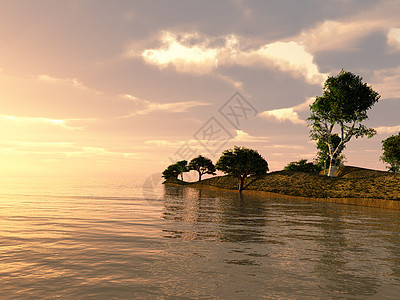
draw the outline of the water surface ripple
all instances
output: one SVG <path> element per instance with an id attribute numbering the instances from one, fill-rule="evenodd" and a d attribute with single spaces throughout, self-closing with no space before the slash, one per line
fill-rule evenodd
<path id="1" fill-rule="evenodd" d="M 99 184 L 49 193 L 8 190 L 0 195 L 0 299 L 33 299 L 54 298 L 99 299 L 198 298 L 244 299 L 253 298 L 340 299 L 396 299 L 400 294 L 400 213 L 396 211 L 325 203 L 273 199 L 180 187 L 167 186 L 154 194 L 154 198 L 142 199 L 141 185 L 104 182 Z"/>

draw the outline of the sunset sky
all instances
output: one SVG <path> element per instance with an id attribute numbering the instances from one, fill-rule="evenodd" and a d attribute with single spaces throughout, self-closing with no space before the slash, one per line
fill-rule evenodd
<path id="1" fill-rule="evenodd" d="M 163 171 L 174 159 L 192 158 L 192 154 L 202 154 L 216 161 L 222 151 L 235 145 L 255 148 L 268 161 L 271 171 L 280 170 L 289 162 L 305 158 L 312 160 L 316 153 L 315 143 L 310 140 L 306 119 L 309 115 L 308 105 L 322 93 L 322 86 L 327 76 L 337 74 L 342 68 L 362 76 L 381 96 L 381 100 L 370 110 L 367 125 L 377 129 L 378 134 L 371 139 L 353 139 L 345 150 L 348 165 L 380 169 L 386 168 L 379 158 L 381 154 L 381 140 L 400 131 L 400 1 L 343 0 L 253 1 L 230 0 L 110 1 L 84 0 L 46 1 L 0 0 L 0 176 L 144 176 Z"/>

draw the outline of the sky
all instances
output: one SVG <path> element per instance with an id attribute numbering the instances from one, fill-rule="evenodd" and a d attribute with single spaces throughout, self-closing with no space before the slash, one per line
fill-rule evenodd
<path id="1" fill-rule="evenodd" d="M 67 0 L 63 1 L 41 0 L 0 0 L 0 176 L 148 176 L 159 173 L 176 160 L 190 159 L 200 154 L 216 161 L 224 150 L 236 145 L 256 149 L 268 162 L 270 171 L 280 170 L 290 162 L 305 158 L 313 161 L 317 151 L 314 142 L 310 140 L 307 119 L 310 113 L 309 106 L 322 92 L 323 84 L 328 76 L 335 76 L 343 69 L 359 75 L 382 97 L 368 113 L 369 119 L 364 123 L 379 133 L 370 139 L 352 139 L 344 152 L 348 165 L 385 170 L 385 165 L 380 161 L 382 140 L 400 131 L 400 4 L 398 0 L 300 0 L 296 1 L 282 0 L 205 0 L 133 1 Z"/>

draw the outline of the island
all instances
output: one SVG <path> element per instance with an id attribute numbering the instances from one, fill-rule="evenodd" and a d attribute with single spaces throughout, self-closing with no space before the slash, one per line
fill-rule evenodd
<path id="1" fill-rule="evenodd" d="M 259 176 L 252 176 L 245 179 L 243 193 L 250 194 L 265 195 L 266 197 L 296 199 L 299 200 L 308 200 L 375 207 L 393 209 L 400 209 L 400 174 L 357 167 L 349 166 L 344 166 L 338 170 L 335 177 L 324 176 L 323 172 L 321 173 L 308 173 L 292 171 L 280 171 L 272 172 Z M 225 176 L 217 176 L 196 182 L 187 182 L 176 179 L 167 179 L 164 184 L 171 185 L 188 186 L 197 188 L 218 189 L 222 189 L 237 193 L 238 187 L 238 179 L 232 176 L 227 175 Z"/>

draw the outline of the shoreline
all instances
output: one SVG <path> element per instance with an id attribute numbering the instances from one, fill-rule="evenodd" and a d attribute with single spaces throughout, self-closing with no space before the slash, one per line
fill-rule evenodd
<path id="1" fill-rule="evenodd" d="M 400 174 L 396 174 L 385 172 L 353 167 L 345 167 L 339 172 L 337 177 L 331 178 L 322 175 L 283 171 L 273 172 L 259 178 L 246 178 L 245 187 L 242 194 L 261 196 L 272 198 L 320 202 L 362 206 L 396 210 L 400 210 Z M 205 179 L 200 182 L 186 182 L 178 180 L 167 181 L 163 184 L 178 186 L 190 187 L 204 189 L 225 191 L 237 193 L 237 179 L 229 176 L 219 176 Z"/>

